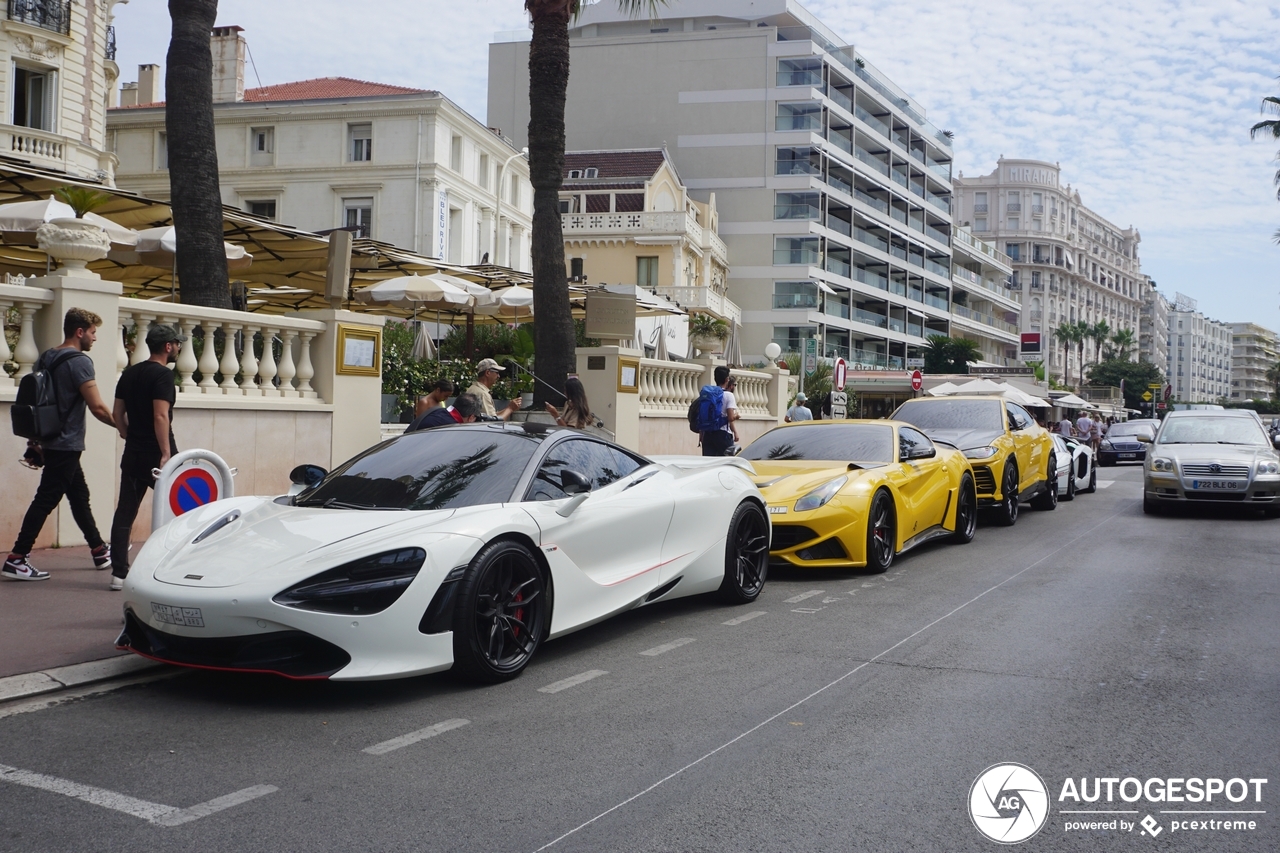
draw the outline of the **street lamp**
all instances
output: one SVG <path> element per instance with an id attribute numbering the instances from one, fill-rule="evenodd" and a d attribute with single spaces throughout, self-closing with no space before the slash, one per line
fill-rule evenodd
<path id="1" fill-rule="evenodd" d="M 493 231 L 493 257 L 495 265 L 499 263 L 498 239 L 501 205 L 501 198 L 503 174 L 508 164 L 513 160 L 521 156 L 528 157 L 528 147 L 523 147 L 521 151 L 508 157 L 498 169 L 495 190 L 495 213 Z M 510 260 L 508 256 L 506 265 L 510 266 Z"/>

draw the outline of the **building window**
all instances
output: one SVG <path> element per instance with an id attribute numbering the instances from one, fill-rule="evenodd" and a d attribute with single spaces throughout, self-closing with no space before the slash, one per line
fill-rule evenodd
<path id="1" fill-rule="evenodd" d="M 457 135 L 451 136 L 450 155 L 450 168 L 457 173 L 462 173 L 463 149 L 463 141 L 461 136 Z"/>
<path id="2" fill-rule="evenodd" d="M 1005 254 L 1009 256 L 1014 261 L 1020 261 L 1020 243 L 1006 243 Z"/>
<path id="3" fill-rule="evenodd" d="M 372 160 L 372 124 L 351 124 L 348 129 L 350 158 L 352 162 L 368 162 Z"/>
<path id="4" fill-rule="evenodd" d="M 803 351 L 803 340 L 816 337 L 816 328 L 809 326 L 773 326 L 773 342 L 777 343 L 784 353 L 798 353 Z"/>
<path id="5" fill-rule="evenodd" d="M 988 194 L 985 192 L 976 192 L 974 199 L 974 213 L 988 213 Z"/>
<path id="6" fill-rule="evenodd" d="M 52 71 L 30 69 L 14 65 L 13 106 L 13 125 L 49 131 L 54 131 L 53 119 L 54 111 L 53 106 L 56 72 Z"/>
<path id="7" fill-rule="evenodd" d="M 270 127 L 255 127 L 250 129 L 250 152 L 249 163 L 254 166 L 272 165 L 273 161 L 274 141 L 274 129 Z"/>
<path id="8" fill-rule="evenodd" d="M 822 107 L 819 101 L 794 103 L 778 103 L 775 129 L 779 131 L 806 130 L 822 130 Z"/>
<path id="9" fill-rule="evenodd" d="M 277 205 L 276 200 L 251 201 L 246 202 L 248 210 L 251 214 L 269 219 L 274 221 L 276 219 Z"/>
<path id="10" fill-rule="evenodd" d="M 988 220 L 985 218 L 979 218 L 974 220 L 974 230 L 978 232 L 984 232 L 988 231 Z"/>
<path id="11" fill-rule="evenodd" d="M 776 159 L 775 174 L 781 175 L 821 174 L 821 161 L 819 152 L 811 147 L 779 147 L 776 151 Z"/>
<path id="12" fill-rule="evenodd" d="M 516 175 L 512 175 L 509 185 L 509 202 L 514 208 L 519 209 L 521 204 L 521 190 L 519 181 Z"/>
<path id="13" fill-rule="evenodd" d="M 1010 217 L 1008 221 L 1008 228 L 1015 231 L 1020 229 L 1020 221 L 1018 217 Z"/>
<path id="14" fill-rule="evenodd" d="M 371 238 L 373 198 L 350 198 L 343 200 L 344 214 L 343 226 L 353 230 L 355 237 Z"/>
<path id="15" fill-rule="evenodd" d="M 818 220 L 820 216 L 820 194 L 815 192 L 777 192 L 775 199 L 774 216 L 775 220 L 787 219 Z"/>
<path id="16" fill-rule="evenodd" d="M 816 309 L 818 305 L 818 289 L 815 283 L 810 281 L 779 281 L 774 283 L 773 308 L 778 309 Z"/>
<path id="17" fill-rule="evenodd" d="M 580 282 L 584 280 L 584 258 L 580 257 L 574 257 L 570 259 L 570 279 L 576 282 Z"/>
<path id="18" fill-rule="evenodd" d="M 637 269 L 637 285 L 647 288 L 653 288 L 658 286 L 658 264 L 659 258 L 655 256 L 636 257 Z"/>
<path id="19" fill-rule="evenodd" d="M 162 131 L 157 133 L 157 139 L 156 143 L 157 151 L 156 165 L 158 170 L 168 170 L 167 140 L 167 134 Z"/>
<path id="20" fill-rule="evenodd" d="M 809 58 L 779 59 L 776 80 L 776 85 L 780 87 L 789 86 L 805 86 L 822 87 L 822 62 L 820 58 L 814 57 Z"/>
<path id="21" fill-rule="evenodd" d="M 489 186 L 490 158 L 488 154 L 482 153 L 479 158 L 479 162 L 477 172 L 477 184 L 482 188 L 487 190 Z"/>
<path id="22" fill-rule="evenodd" d="M 775 237 L 774 265 L 815 265 L 820 264 L 820 240 L 816 237 Z"/>

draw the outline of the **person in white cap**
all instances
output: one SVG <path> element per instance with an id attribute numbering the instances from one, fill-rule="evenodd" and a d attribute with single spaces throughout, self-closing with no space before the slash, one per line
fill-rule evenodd
<path id="1" fill-rule="evenodd" d="M 492 358 L 485 358 L 478 363 L 476 381 L 467 389 L 467 393 L 476 395 L 481 405 L 481 413 L 486 416 L 503 420 L 509 419 L 512 414 L 518 410 L 518 404 L 514 401 L 509 402 L 508 406 L 500 412 L 496 411 L 492 395 L 491 389 L 500 377 L 501 372 L 505 369 Z"/>
<path id="2" fill-rule="evenodd" d="M 808 397 L 802 391 L 796 394 L 795 405 L 788 409 L 785 415 L 785 422 L 809 421 L 813 419 L 812 413 L 804 404 Z"/>

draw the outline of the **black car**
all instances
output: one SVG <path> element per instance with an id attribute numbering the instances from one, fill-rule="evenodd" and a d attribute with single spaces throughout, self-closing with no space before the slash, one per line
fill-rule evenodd
<path id="1" fill-rule="evenodd" d="M 1131 423 L 1117 423 L 1109 427 L 1105 436 L 1101 439 L 1097 461 L 1100 466 L 1114 465 L 1118 462 L 1145 461 L 1147 445 L 1139 441 L 1138 435 L 1146 436 L 1149 442 L 1154 440 L 1156 428 L 1152 423 L 1144 421 Z"/>

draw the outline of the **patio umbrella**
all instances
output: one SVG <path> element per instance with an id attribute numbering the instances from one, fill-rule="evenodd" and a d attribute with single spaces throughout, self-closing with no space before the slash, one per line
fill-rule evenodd
<path id="1" fill-rule="evenodd" d="M 415 309 L 425 307 L 459 313 L 474 304 L 474 297 L 461 288 L 435 280 L 429 276 L 412 275 L 388 279 L 355 292 L 355 301 L 365 304 L 378 304 Z"/>
<path id="2" fill-rule="evenodd" d="M 740 325 L 735 322 L 731 324 L 730 335 L 725 350 L 725 358 L 728 365 L 734 367 L 740 367 L 742 362 L 741 348 L 740 343 Z"/>
<path id="3" fill-rule="evenodd" d="M 657 325 L 657 339 L 655 343 L 655 348 L 654 359 L 661 361 L 669 361 L 669 354 L 667 342 L 667 326 L 663 323 L 659 322 Z"/>
<path id="4" fill-rule="evenodd" d="M 1054 400 L 1055 405 L 1066 408 L 1089 408 L 1089 402 L 1073 394 L 1069 393 Z"/>
<path id="5" fill-rule="evenodd" d="M 427 323 L 423 321 L 415 321 L 416 328 L 414 340 L 410 355 L 416 361 L 426 361 L 435 359 L 435 346 L 427 329 Z"/>
<path id="6" fill-rule="evenodd" d="M 958 386 L 953 393 L 962 394 L 999 394 L 1004 392 L 1006 386 L 987 379 L 976 379 Z"/>
<path id="7" fill-rule="evenodd" d="M 7 244 L 36 245 L 35 231 L 43 223 L 62 218 L 75 218 L 75 212 L 73 208 L 51 196 L 49 199 L 0 205 L 0 233 Z M 137 245 L 138 233 L 97 214 L 91 212 L 84 215 L 83 220 L 97 225 L 105 231 L 111 240 L 113 250 L 127 250 Z"/>
<path id="8" fill-rule="evenodd" d="M 140 263 L 160 268 L 168 268 L 176 265 L 177 234 L 175 226 L 162 226 L 137 232 L 138 239 L 133 251 L 113 252 L 109 257 L 122 263 Z M 224 241 L 224 248 L 229 270 L 233 272 L 248 269 L 253 261 L 253 256 L 240 246 Z"/>
<path id="9" fill-rule="evenodd" d="M 462 289 L 474 299 L 473 307 L 478 307 L 495 304 L 496 299 L 493 291 L 483 285 L 455 276 L 446 273 L 436 272 L 425 277 L 439 283 L 448 285 Z"/>
<path id="10" fill-rule="evenodd" d="M 476 314 L 491 317 L 506 322 L 518 322 L 523 319 L 532 319 L 533 313 L 533 293 L 530 289 L 518 286 L 514 286 L 502 290 L 493 292 L 494 300 L 491 304 L 477 307 Z"/>
<path id="11" fill-rule="evenodd" d="M 926 393 L 933 396 L 945 396 L 956 392 L 958 387 L 953 383 L 946 381 L 935 387 L 928 390 Z"/>

